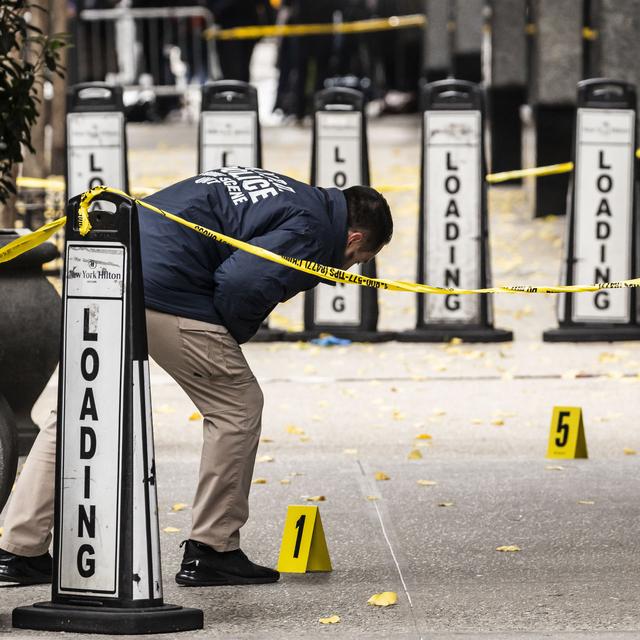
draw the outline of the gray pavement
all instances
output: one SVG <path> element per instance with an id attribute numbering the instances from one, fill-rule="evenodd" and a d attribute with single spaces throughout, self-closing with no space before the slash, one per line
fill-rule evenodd
<path id="1" fill-rule="evenodd" d="M 255 561 L 276 564 L 287 504 L 304 504 L 307 496 L 326 495 L 319 505 L 334 570 L 331 574 L 284 575 L 276 586 L 180 589 L 172 581 L 181 556 L 178 543 L 189 534 L 190 509 L 172 512 L 175 502 L 191 504 L 201 441 L 199 423 L 188 419 L 194 408 L 179 388 L 155 364 L 152 370 L 161 527 L 177 527 L 178 533 L 161 532 L 166 601 L 205 609 L 205 630 L 182 637 L 229 638 L 369 637 L 374 638 L 564 638 L 568 640 L 640 638 L 640 501 L 640 459 L 624 449 L 640 449 L 640 433 L 637 428 L 640 351 L 638 343 L 569 345 L 541 343 L 541 331 L 555 325 L 553 296 L 495 296 L 496 324 L 515 331 L 514 344 L 488 345 L 380 344 L 328 348 L 299 344 L 249 344 L 243 349 L 265 391 L 264 439 L 258 455 L 270 454 L 274 461 L 257 463 L 255 475 L 268 481 L 252 488 L 250 521 L 242 532 L 242 547 Z M 405 187 L 386 191 L 396 217 L 396 237 L 379 259 L 379 272 L 386 277 L 414 279 L 417 219 L 418 123 L 414 117 L 372 121 L 370 133 L 373 183 Z M 496 283 L 556 284 L 559 272 L 564 220 L 531 220 L 524 189 L 502 188 L 491 191 L 492 261 Z M 132 183 L 158 185 L 195 172 L 195 128 L 188 124 L 131 127 Z M 544 460 L 553 405 L 582 406 L 590 459 L 573 461 Z M 309 164 L 309 129 L 264 129 L 265 167 L 306 178 Z M 386 329 L 410 328 L 414 320 L 415 296 L 382 291 L 380 327 Z M 49 598 L 47 588 L 2 589 L 0 633 L 26 638 L 43 635 L 10 630 L 11 608 Z M 271 321 L 287 329 L 299 328 L 303 314 L 300 298 L 278 307 Z M 367 606 L 368 597 L 382 591 L 397 591 L 398 605 L 382 609 Z M 55 399 L 55 377 L 34 409 L 34 419 L 42 419 Z M 321 626 L 318 617 L 339 614 L 340 624 Z M 501 545 L 519 545 L 520 553 L 497 553 Z M 289 424 L 304 430 L 305 436 L 288 434 Z M 391 476 L 389 481 L 374 481 L 377 470 Z M 407 459 L 412 449 L 420 450 L 422 459 Z M 432 440 L 415 440 L 420 432 L 432 435 Z M 424 479 L 437 482 L 434 486 L 417 485 Z"/>

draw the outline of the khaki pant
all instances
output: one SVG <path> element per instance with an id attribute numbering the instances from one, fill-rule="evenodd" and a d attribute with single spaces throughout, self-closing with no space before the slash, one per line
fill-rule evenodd
<path id="1" fill-rule="evenodd" d="M 229 551 L 239 548 L 239 530 L 248 519 L 248 499 L 261 426 L 263 399 L 262 392 L 237 343 L 222 326 L 146 310 L 149 354 L 184 390 L 204 417 L 204 435 L 198 485 L 193 503 L 191 539 L 200 541 L 219 551 Z M 36 556 L 46 552 L 51 542 L 54 502 L 56 415 L 54 411 L 41 430 L 26 461 L 13 493 L 6 515 L 0 547 L 10 552 L 26 556 Z"/>

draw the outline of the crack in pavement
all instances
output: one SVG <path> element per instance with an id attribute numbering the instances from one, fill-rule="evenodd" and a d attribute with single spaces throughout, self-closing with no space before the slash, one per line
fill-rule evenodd
<path id="1" fill-rule="evenodd" d="M 400 579 L 401 583 L 409 604 L 411 617 L 419 639 L 423 640 L 423 636 L 420 630 L 420 626 L 414 610 L 412 599 L 406 582 L 398 559 L 389 536 L 390 526 L 385 525 L 381 510 L 376 501 L 372 501 L 376 514 L 384 539 L 389 550 L 394 564 Z M 367 495 L 375 493 L 361 461 L 356 460 L 363 478 L 363 483 L 373 492 Z"/>

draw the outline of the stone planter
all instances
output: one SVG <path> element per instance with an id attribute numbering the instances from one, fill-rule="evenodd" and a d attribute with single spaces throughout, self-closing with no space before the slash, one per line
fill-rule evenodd
<path id="1" fill-rule="evenodd" d="M 59 254 L 54 244 L 47 241 L 9 262 L 0 264 L 0 396 L 4 396 L 13 412 L 18 434 L 18 449 L 21 456 L 28 453 L 39 430 L 31 418 L 32 407 L 42 392 L 56 367 L 59 357 L 61 302 L 59 295 L 43 274 L 42 265 L 56 258 Z M 4 246 L 21 234 L 22 230 L 0 230 L 0 246 Z"/>

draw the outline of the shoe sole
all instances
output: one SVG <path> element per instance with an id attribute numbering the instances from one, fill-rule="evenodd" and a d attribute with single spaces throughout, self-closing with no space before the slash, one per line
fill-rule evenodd
<path id="1" fill-rule="evenodd" d="M 40 578 L 19 576 L 15 576 L 3 573 L 0 573 L 0 582 L 5 583 L 10 583 L 21 586 L 30 586 L 42 584 L 51 584 L 52 580 L 51 577 L 44 577 Z"/>
<path id="2" fill-rule="evenodd" d="M 194 587 L 217 586 L 249 585 L 256 584 L 265 584 L 274 583 L 279 580 L 279 575 L 272 578 L 246 578 L 229 574 L 218 573 L 213 577 L 205 579 L 191 578 L 178 573 L 175 577 L 176 583 L 181 586 Z"/>

